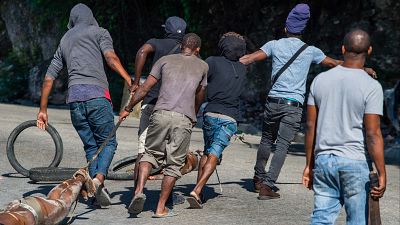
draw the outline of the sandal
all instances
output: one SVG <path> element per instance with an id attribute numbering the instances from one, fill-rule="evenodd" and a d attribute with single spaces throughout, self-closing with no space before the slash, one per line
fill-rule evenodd
<path id="1" fill-rule="evenodd" d="M 202 202 L 200 198 L 196 193 L 192 191 L 190 194 L 190 197 L 187 198 L 187 200 L 190 206 L 189 208 L 192 209 L 202 209 L 203 207 Z"/>
<path id="2" fill-rule="evenodd" d="M 174 211 L 172 209 L 166 208 L 168 211 L 166 214 L 155 214 L 155 212 L 152 216 L 152 218 L 163 218 L 172 217 L 177 215 L 179 214 L 174 213 Z"/>
<path id="3" fill-rule="evenodd" d="M 130 204 L 128 207 L 128 212 L 132 214 L 138 214 L 142 212 L 144 207 L 144 204 L 146 200 L 146 195 L 142 193 L 141 194 L 135 195 Z"/>
<path id="4" fill-rule="evenodd" d="M 99 205 L 103 207 L 107 207 L 107 206 L 111 205 L 111 199 L 107 190 L 104 186 L 104 184 L 101 184 L 99 185 L 95 183 L 96 187 L 96 191 L 95 196 L 97 203 L 99 203 Z"/>

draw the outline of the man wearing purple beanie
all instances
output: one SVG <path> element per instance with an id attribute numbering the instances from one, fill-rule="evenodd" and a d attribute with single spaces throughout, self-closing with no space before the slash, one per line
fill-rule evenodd
<path id="1" fill-rule="evenodd" d="M 298 4 L 292 9 L 287 18 L 286 22 L 285 31 L 288 37 L 283 39 L 269 41 L 257 51 L 251 54 L 243 56 L 239 61 L 246 65 L 258 61 L 264 60 L 268 57 L 272 57 L 272 86 L 268 95 L 264 117 L 262 134 L 262 138 L 258 149 L 255 167 L 255 174 L 253 179 L 255 191 L 260 193 L 258 199 L 263 200 L 279 198 L 278 189 L 275 185 L 282 167 L 284 163 L 289 146 L 300 126 L 302 114 L 302 105 L 305 99 L 306 85 L 306 80 L 310 66 L 313 63 L 333 67 L 343 62 L 326 56 L 321 50 L 313 46 L 306 45 L 301 39 L 303 33 L 310 17 L 310 10 L 308 4 Z M 276 140 L 276 148 L 268 172 L 266 172 L 265 168 L 271 152 L 272 145 Z M 290 63 L 286 64 L 292 57 L 295 59 Z M 296 53 L 300 53 L 295 57 L 293 57 Z M 371 69 L 367 71 L 374 73 Z"/>

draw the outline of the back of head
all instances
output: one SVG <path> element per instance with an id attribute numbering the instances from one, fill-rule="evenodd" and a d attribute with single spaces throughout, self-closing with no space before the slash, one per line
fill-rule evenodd
<path id="1" fill-rule="evenodd" d="M 244 37 L 234 32 L 229 32 L 227 33 L 226 33 L 221 37 L 219 41 L 218 46 L 221 52 L 221 55 L 232 61 L 238 61 L 240 57 L 242 57 L 246 52 L 246 43 Z"/>
<path id="2" fill-rule="evenodd" d="M 350 57 L 358 57 L 363 56 L 361 57 L 366 57 L 371 46 L 370 38 L 368 34 L 368 33 L 363 30 L 359 29 L 354 29 L 345 35 L 343 42 L 343 45 L 345 49 L 345 56 Z"/>
<path id="3" fill-rule="evenodd" d="M 89 26 L 91 25 L 98 26 L 98 24 L 94 17 L 92 12 L 90 8 L 84 4 L 80 3 L 76 5 L 71 9 L 69 21 L 67 26 L 69 30 L 70 29 L 78 25 L 84 25 Z"/>
<path id="4" fill-rule="evenodd" d="M 182 49 L 183 49 L 187 48 L 192 50 L 192 51 L 196 50 L 196 49 L 201 47 L 201 39 L 197 34 L 193 33 L 188 33 L 183 37 L 182 44 Z"/>

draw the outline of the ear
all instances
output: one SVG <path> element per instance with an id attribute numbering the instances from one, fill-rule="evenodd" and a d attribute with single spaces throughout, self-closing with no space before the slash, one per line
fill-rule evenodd
<path id="1" fill-rule="evenodd" d="M 346 52 L 346 50 L 343 44 L 341 50 L 342 48 L 342 54 L 344 55 Z"/>
<path id="2" fill-rule="evenodd" d="M 372 47 L 371 45 L 368 49 L 368 55 L 371 55 L 372 51 Z"/>
<path id="3" fill-rule="evenodd" d="M 200 51 L 200 47 L 198 47 L 197 49 L 196 47 L 196 52 L 199 53 Z"/>
<path id="4" fill-rule="evenodd" d="M 284 30 L 286 34 L 287 32 L 287 28 L 285 26 Z"/>

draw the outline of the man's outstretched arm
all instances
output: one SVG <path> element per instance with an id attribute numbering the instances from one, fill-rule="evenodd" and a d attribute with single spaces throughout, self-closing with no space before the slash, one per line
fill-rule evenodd
<path id="1" fill-rule="evenodd" d="M 134 84 L 135 86 L 139 86 L 140 79 L 142 74 L 143 68 L 145 64 L 147 58 L 149 54 L 153 53 L 155 50 L 152 45 L 148 44 L 144 44 L 138 51 L 136 55 L 135 62 L 135 77 Z"/>
<path id="2" fill-rule="evenodd" d="M 305 187 L 309 189 L 312 189 L 312 182 L 313 176 L 312 171 L 314 167 L 314 150 L 315 144 L 316 128 L 317 124 L 318 110 L 316 106 L 314 105 L 308 105 L 307 108 L 307 129 L 305 139 L 306 164 L 305 168 L 303 172 L 302 182 Z"/>
<path id="3" fill-rule="evenodd" d="M 330 67 L 334 67 L 342 64 L 344 62 L 341 60 L 337 60 L 329 57 L 325 57 L 325 58 L 320 64 L 324 66 Z"/>
<path id="4" fill-rule="evenodd" d="M 364 114 L 364 124 L 366 132 L 366 141 L 369 154 L 374 163 L 378 173 L 379 182 L 379 186 L 372 189 L 370 194 L 374 197 L 378 197 L 378 198 L 382 197 L 385 191 L 386 187 L 386 173 L 384 155 L 384 144 L 382 135 L 380 127 L 380 116 L 376 114 Z"/>
<path id="5" fill-rule="evenodd" d="M 158 81 L 154 76 L 150 75 L 149 75 L 143 85 L 139 86 L 139 88 L 138 88 L 128 104 L 125 108 L 125 109 L 120 112 L 120 120 L 124 120 L 130 113 L 130 112 L 136 104 L 140 102 L 147 94 L 149 91 Z"/>
<path id="6" fill-rule="evenodd" d="M 342 60 L 338 60 L 328 57 L 326 57 L 320 64 L 331 68 L 336 66 L 344 64 Z M 376 73 L 372 68 L 364 67 L 364 71 L 366 72 L 372 77 L 376 79 L 377 78 L 377 74 Z"/>
<path id="7" fill-rule="evenodd" d="M 242 56 L 239 60 L 242 64 L 247 65 L 251 64 L 252 63 L 257 61 L 261 61 L 267 58 L 267 54 L 263 51 L 261 50 L 259 50 L 253 53 Z"/>
<path id="8" fill-rule="evenodd" d="M 104 56 L 107 64 L 110 68 L 119 74 L 128 84 L 130 88 L 136 88 L 134 89 L 138 88 L 132 87 L 132 79 L 123 67 L 118 56 L 116 54 L 114 50 L 106 50 L 108 51 L 104 52 Z"/>

